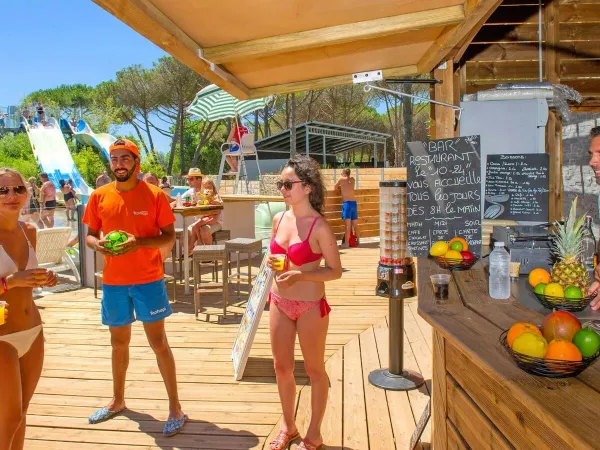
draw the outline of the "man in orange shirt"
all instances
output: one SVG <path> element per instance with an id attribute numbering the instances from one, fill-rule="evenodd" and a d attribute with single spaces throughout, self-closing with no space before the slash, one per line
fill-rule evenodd
<path id="1" fill-rule="evenodd" d="M 182 411 L 178 396 L 175 362 L 165 334 L 164 319 L 172 313 L 165 287 L 161 248 L 173 245 L 175 238 L 174 224 L 175 220 L 167 198 L 159 188 L 138 180 L 136 173 L 139 169 L 139 150 L 133 142 L 125 139 L 117 139 L 109 148 L 111 169 L 116 181 L 94 190 L 90 196 L 83 220 L 88 226 L 87 246 L 104 255 L 105 263 L 103 272 L 102 323 L 108 326 L 111 334 L 113 381 L 113 399 L 107 406 L 95 412 L 88 420 L 92 424 L 108 420 L 126 408 L 124 396 L 126 372 L 129 361 L 129 344 L 131 336 L 131 323 L 137 319 L 142 322 L 149 342 L 156 355 L 158 364 L 169 398 L 169 416 L 162 433 L 171 436 L 181 431 L 188 417 Z M 113 231 L 121 231 L 127 234 L 128 240 L 114 251 L 103 248 L 106 241 L 100 238 L 101 231 L 106 235 Z"/>

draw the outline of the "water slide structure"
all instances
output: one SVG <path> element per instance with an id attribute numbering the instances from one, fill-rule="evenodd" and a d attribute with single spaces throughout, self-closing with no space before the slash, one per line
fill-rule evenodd
<path id="1" fill-rule="evenodd" d="M 107 133 L 94 133 L 86 121 L 81 119 L 78 122 L 76 129 L 72 128 L 72 131 L 78 143 L 85 145 L 96 147 L 97 149 L 101 150 L 106 159 L 110 161 L 109 152 L 109 147 L 116 139 L 115 137 Z"/>
<path id="2" fill-rule="evenodd" d="M 92 190 L 85 182 L 82 177 L 73 160 L 63 134 L 58 123 L 55 118 L 50 118 L 45 126 L 40 123 L 29 125 L 26 120 L 22 120 L 21 126 L 25 128 L 33 150 L 34 155 L 42 171 L 47 173 L 50 179 L 58 189 L 60 179 L 71 179 L 77 192 L 81 195 L 83 200 L 91 194 Z"/>

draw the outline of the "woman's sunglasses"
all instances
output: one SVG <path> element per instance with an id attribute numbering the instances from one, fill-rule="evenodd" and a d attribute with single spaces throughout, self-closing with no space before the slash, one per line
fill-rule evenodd
<path id="1" fill-rule="evenodd" d="M 293 184 L 297 183 L 301 183 L 303 182 L 299 180 L 295 181 L 288 180 L 284 181 L 280 181 L 282 180 L 276 182 L 276 186 L 278 190 L 282 190 L 282 186 L 285 190 L 289 191 L 293 188 Z"/>
<path id="2" fill-rule="evenodd" d="M 0 197 L 6 197 L 12 189 L 13 194 L 21 196 L 24 195 L 28 192 L 27 191 L 26 186 L 20 185 L 18 186 L 0 186 Z"/>

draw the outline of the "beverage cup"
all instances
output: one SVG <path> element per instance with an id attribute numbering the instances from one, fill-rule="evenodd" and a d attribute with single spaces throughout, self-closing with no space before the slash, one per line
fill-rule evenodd
<path id="1" fill-rule="evenodd" d="M 6 302 L 4 301 L 0 301 L 0 325 L 3 325 L 5 322 L 5 312 Z"/>
<path id="2" fill-rule="evenodd" d="M 273 254 L 271 255 L 274 259 L 272 266 L 275 271 L 283 271 L 285 267 L 286 255 L 284 254 Z"/>
<path id="3" fill-rule="evenodd" d="M 446 274 L 436 274 L 430 276 L 432 284 L 434 294 L 437 299 L 444 300 L 448 298 L 449 285 L 450 279 L 450 275 Z"/>
<path id="4" fill-rule="evenodd" d="M 514 281 L 518 280 L 520 271 L 520 267 L 521 263 L 519 262 L 510 262 L 509 266 L 510 278 Z"/>

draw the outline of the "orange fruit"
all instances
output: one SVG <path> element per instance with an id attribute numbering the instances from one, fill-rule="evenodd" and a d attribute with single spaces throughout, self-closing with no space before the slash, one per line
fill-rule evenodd
<path id="1" fill-rule="evenodd" d="M 449 245 L 451 246 L 454 242 L 460 242 L 462 245 L 462 251 L 467 251 L 469 246 L 468 245 L 467 241 L 463 238 L 459 236 L 456 236 L 449 241 Z"/>
<path id="2" fill-rule="evenodd" d="M 582 355 L 580 351 L 575 344 L 566 340 L 560 339 L 555 339 L 550 342 L 547 347 L 545 358 L 566 361 L 576 361 L 574 362 L 582 361 Z"/>
<path id="3" fill-rule="evenodd" d="M 513 324 L 510 329 L 507 335 L 507 343 L 512 349 L 512 345 L 515 338 L 522 334 L 526 332 L 532 332 L 541 335 L 541 332 L 538 327 L 531 323 L 522 322 L 518 322 Z"/>
<path id="4" fill-rule="evenodd" d="M 550 283 L 550 275 L 547 270 L 541 268 L 537 268 L 532 270 L 529 274 L 528 280 L 530 285 L 534 287 L 540 283 Z"/>

